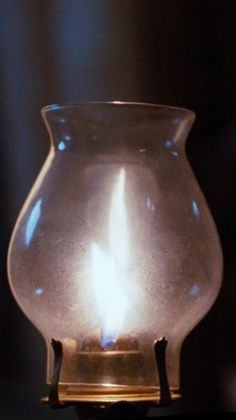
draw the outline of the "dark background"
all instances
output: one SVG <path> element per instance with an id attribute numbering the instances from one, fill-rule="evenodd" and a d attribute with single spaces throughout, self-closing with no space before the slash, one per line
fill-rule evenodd
<path id="1" fill-rule="evenodd" d="M 214 307 L 185 341 L 182 352 L 181 375 L 183 402 L 178 406 L 163 411 L 167 413 L 236 411 L 236 262 L 235 258 L 236 226 L 236 44 L 236 12 L 235 1 L 199 0 L 0 0 L 0 153 L 1 241 L 0 316 L 0 419 L 5 420 L 76 419 L 73 410 L 53 411 L 39 403 L 40 397 L 46 393 L 45 381 L 46 351 L 43 339 L 18 308 L 8 288 L 5 266 L 7 247 L 14 223 L 24 200 L 46 156 L 49 144 L 48 137 L 40 116 L 41 106 L 53 103 L 101 100 L 121 100 L 158 103 L 189 108 L 197 112 L 197 119 L 188 139 L 187 151 L 190 162 L 211 209 L 220 235 L 224 254 L 225 268 L 223 286 Z"/>

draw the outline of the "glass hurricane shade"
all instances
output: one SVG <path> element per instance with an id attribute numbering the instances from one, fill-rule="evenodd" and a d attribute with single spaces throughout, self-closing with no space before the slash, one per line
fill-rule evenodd
<path id="1" fill-rule="evenodd" d="M 158 400 L 159 382 L 154 351 L 154 341 L 164 335 L 168 341 L 167 354 L 167 372 L 172 395 L 179 390 L 179 359 L 181 346 L 184 338 L 206 313 L 214 302 L 221 284 L 222 268 L 222 255 L 217 232 L 205 200 L 193 175 L 185 154 L 185 141 L 194 120 L 194 113 L 187 110 L 165 106 L 129 103 L 82 103 L 67 105 L 53 105 L 43 108 L 42 114 L 50 136 L 50 150 L 42 169 L 21 211 L 13 233 L 9 249 L 8 266 L 11 289 L 20 307 L 44 336 L 48 350 L 48 383 L 53 370 L 53 356 L 50 343 L 53 337 L 63 343 L 63 360 L 60 378 L 60 398 L 65 401 L 99 401 L 123 399 L 130 400 Z"/>

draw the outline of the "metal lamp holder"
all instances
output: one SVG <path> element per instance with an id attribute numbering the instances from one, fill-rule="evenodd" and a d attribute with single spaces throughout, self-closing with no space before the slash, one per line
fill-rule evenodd
<path id="1" fill-rule="evenodd" d="M 114 403 L 76 402 L 72 402 L 64 403 L 60 402 L 59 391 L 59 384 L 60 374 L 63 357 L 63 346 L 61 342 L 54 339 L 51 340 L 51 344 L 54 352 L 54 364 L 50 387 L 47 401 L 52 408 L 57 409 L 61 409 L 73 405 L 78 415 L 85 418 L 93 417 L 100 419 L 104 419 L 119 418 L 123 417 L 128 418 L 133 418 L 147 415 L 148 409 L 154 406 L 165 406 L 171 404 L 171 394 L 168 381 L 166 366 L 166 353 L 167 341 L 163 336 L 154 342 L 154 349 L 159 377 L 160 391 L 160 399 L 156 402 L 131 402 L 123 400 L 118 400 Z"/>

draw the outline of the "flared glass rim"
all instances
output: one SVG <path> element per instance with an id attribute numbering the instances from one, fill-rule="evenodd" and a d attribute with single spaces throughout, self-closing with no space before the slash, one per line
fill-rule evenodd
<path id="1" fill-rule="evenodd" d="M 174 111 L 194 120 L 196 116 L 195 112 L 191 110 L 186 108 L 161 104 L 147 103 L 143 102 L 117 101 L 88 101 L 86 102 L 62 103 L 61 104 L 57 103 L 44 106 L 41 110 L 43 115 L 49 112 L 57 111 L 65 109 L 66 110 L 76 108 L 84 108 L 93 106 L 110 107 L 117 107 L 121 106 L 123 107 L 140 108 L 144 108 L 170 111 Z"/>

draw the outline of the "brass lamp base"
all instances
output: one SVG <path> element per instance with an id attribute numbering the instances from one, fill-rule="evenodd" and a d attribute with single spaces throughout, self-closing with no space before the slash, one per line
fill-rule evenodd
<path id="1" fill-rule="evenodd" d="M 54 370 L 50 387 L 49 396 L 40 400 L 44 403 L 48 403 L 53 408 L 64 408 L 70 405 L 74 406 L 77 414 L 83 418 L 94 417 L 103 419 L 125 417 L 124 418 L 145 416 L 151 407 L 165 406 L 170 404 L 172 400 L 176 400 L 180 398 L 179 390 L 175 389 L 170 389 L 169 387 L 166 369 L 166 362 L 165 358 L 167 342 L 165 338 L 162 337 L 155 342 L 155 351 L 160 387 L 130 386 L 106 386 L 86 385 L 82 386 L 78 385 L 63 385 L 59 383 L 60 372 L 63 354 L 62 343 L 52 339 L 52 345 L 54 352 Z"/>

